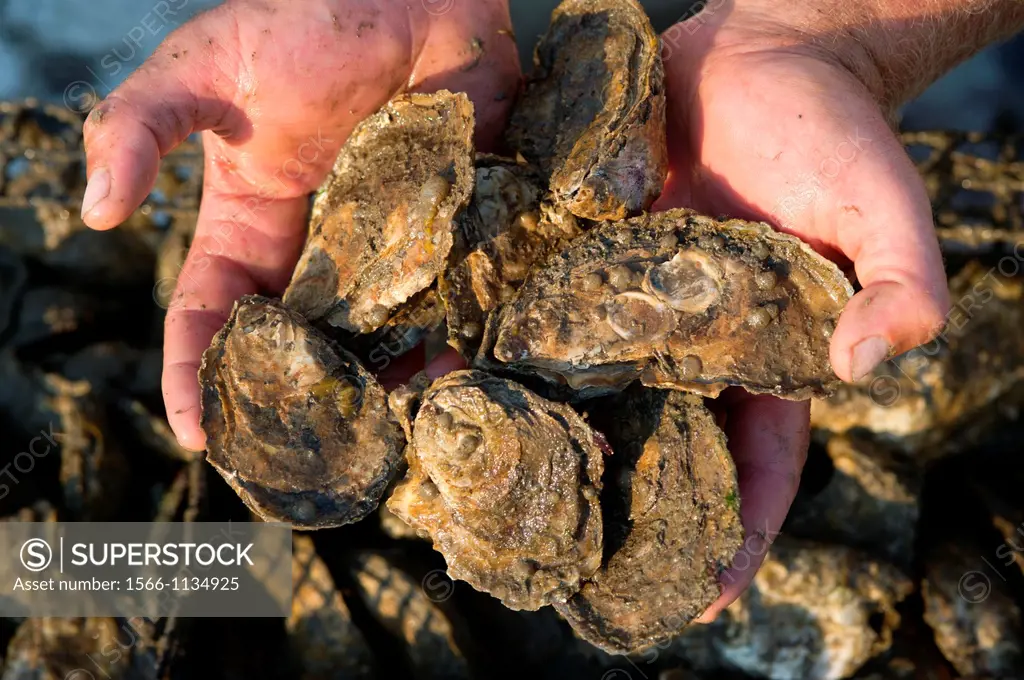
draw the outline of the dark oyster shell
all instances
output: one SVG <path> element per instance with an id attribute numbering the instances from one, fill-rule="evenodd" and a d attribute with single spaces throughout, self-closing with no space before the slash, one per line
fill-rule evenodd
<path id="1" fill-rule="evenodd" d="M 664 78 L 660 43 L 643 8 L 632 0 L 565 0 L 554 10 L 548 31 L 535 50 L 535 68 L 512 115 L 508 135 L 509 144 L 543 169 L 556 200 L 578 216 L 596 220 L 627 218 L 648 209 L 661 192 L 667 173 L 667 161 Z"/>
<path id="2" fill-rule="evenodd" d="M 631 653 L 675 636 L 720 596 L 718 577 L 739 550 L 743 539 L 735 468 L 725 438 L 700 396 L 636 387 L 589 410 L 590 420 L 603 426 L 615 453 L 609 463 L 609 481 L 602 497 L 605 529 L 606 557 L 601 567 L 567 603 L 554 605 L 583 639 L 611 653 Z"/>
<path id="3" fill-rule="evenodd" d="M 199 378 L 202 385 L 202 426 L 207 436 L 208 459 L 254 512 L 267 521 L 280 521 L 311 529 L 337 526 L 357 521 L 373 511 L 399 464 L 402 439 L 400 428 L 388 412 L 385 391 L 351 354 L 336 345 L 299 315 L 278 302 L 259 296 L 246 296 L 236 303 L 229 319 L 204 354 Z"/>
<path id="4" fill-rule="evenodd" d="M 469 359 L 475 355 L 491 312 L 509 300 L 525 279 L 531 267 L 581 232 L 575 218 L 568 212 L 542 201 L 541 179 L 535 170 L 523 164 L 496 156 L 479 155 L 476 164 L 474 191 L 470 203 L 457 219 L 458 227 L 450 265 L 438 285 L 446 305 L 449 343 Z"/>
<path id="5" fill-rule="evenodd" d="M 313 322 L 322 321 L 353 332 L 369 333 L 383 326 L 401 304 L 429 286 L 442 271 L 453 242 L 454 216 L 467 202 L 473 184 L 473 107 L 466 94 L 441 91 L 431 95 L 415 94 L 399 95 L 355 128 L 338 157 L 333 172 L 316 198 L 309 237 L 283 301 Z"/>
<path id="6" fill-rule="evenodd" d="M 600 565 L 602 545 L 601 511 L 598 500 L 602 469 L 602 440 L 569 407 L 542 399 L 518 384 L 477 371 L 457 371 L 435 381 L 424 395 L 412 428 L 407 454 L 409 473 L 386 503 L 389 509 L 412 527 L 427 531 L 448 563 L 449 575 L 502 600 L 509 608 L 530 610 L 568 598 Z M 412 405 L 400 389 L 391 396 L 395 412 Z"/>
<path id="7" fill-rule="evenodd" d="M 460 644 L 466 637 L 456 621 L 439 606 L 451 593 L 452 584 L 446 580 L 435 583 L 442 589 L 433 590 L 434 577 L 444 577 L 436 572 L 427 573 L 423 578 L 416 578 L 385 552 L 362 551 L 354 555 L 350 570 L 355 582 L 355 589 L 371 615 L 398 641 L 409 668 L 409 676 L 413 680 L 468 680 L 473 677 L 466 655 Z"/>
<path id="8" fill-rule="evenodd" d="M 600 226 L 574 241 L 569 248 L 533 272 L 511 303 L 502 310 L 493 353 L 498 360 L 590 394 L 615 391 L 639 376 L 646 385 L 694 391 L 714 398 L 728 385 L 741 385 L 749 391 L 800 400 L 827 394 L 837 381 L 829 362 L 829 339 L 835 322 L 853 289 L 838 268 L 792 236 L 779 233 L 766 224 L 736 220 L 718 221 L 687 210 L 673 210 Z"/>
<path id="9" fill-rule="evenodd" d="M 318 680 L 330 678 L 342 678 L 356 680 L 369 680 L 375 677 L 372 654 L 363 635 L 353 622 L 348 608 L 334 582 L 327 566 L 316 554 L 312 540 L 309 536 L 295 535 L 293 541 L 292 575 L 293 593 L 291 612 L 286 622 L 289 645 L 299 669 L 299 680 Z"/>

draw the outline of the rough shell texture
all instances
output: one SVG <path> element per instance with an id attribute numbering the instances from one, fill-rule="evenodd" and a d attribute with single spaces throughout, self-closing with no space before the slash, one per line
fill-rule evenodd
<path id="1" fill-rule="evenodd" d="M 433 593 L 428 591 L 430 574 L 423 578 L 416 578 L 400 566 L 386 553 L 360 552 L 355 555 L 350 570 L 355 581 L 354 587 L 367 610 L 401 645 L 411 680 L 459 680 L 473 678 L 466 655 L 459 645 L 456 634 L 459 627 L 431 597 Z"/>
<path id="2" fill-rule="evenodd" d="M 811 680 L 836 680 L 852 676 L 863 663 L 891 647 L 893 631 L 899 626 L 900 616 L 895 607 L 914 589 L 911 580 L 893 566 L 846 547 L 826 545 L 769 535 L 768 539 L 774 541 L 750 588 L 710 625 L 689 627 L 677 641 L 679 654 L 699 670 L 726 668 L 756 677 Z M 764 539 L 747 539 L 745 549 L 752 554 L 768 549 Z"/>
<path id="3" fill-rule="evenodd" d="M 300 668 L 299 680 L 318 680 L 322 678 L 350 678 L 354 680 L 367 680 L 374 678 L 372 654 L 364 637 L 352 620 L 349 610 L 335 585 L 327 566 L 316 554 L 312 540 L 309 536 L 296 535 L 293 540 L 292 574 L 293 592 L 291 612 L 286 622 L 289 645 Z"/>
<path id="4" fill-rule="evenodd" d="M 968 677 L 1024 678 L 1024 621 L 1011 589 L 1007 587 L 1003 575 L 996 572 L 997 579 L 989 577 L 991 572 L 977 555 L 984 549 L 972 550 L 957 541 L 934 547 L 925 559 L 922 595 L 924 602 L 924 618 L 933 631 L 936 644 L 958 672 Z"/>
<path id="5" fill-rule="evenodd" d="M 614 450 L 602 499 L 606 548 L 602 567 L 566 604 L 555 606 L 585 640 L 611 653 L 631 653 L 672 638 L 719 596 L 719 574 L 728 566 L 743 542 L 735 468 L 726 446 L 725 438 L 699 396 L 641 388 L 633 389 L 588 410 L 592 422 L 601 424 Z"/>
<path id="6" fill-rule="evenodd" d="M 947 324 L 935 340 L 882 364 L 855 385 L 842 385 L 829 400 L 812 403 L 812 426 L 838 434 L 856 429 L 867 430 L 913 454 L 923 463 L 957 450 L 992 433 L 993 425 L 1003 419 L 1015 419 L 1024 401 L 1024 343 L 1019 329 L 1024 328 L 1024 276 L 1005 276 L 1000 270 L 974 259 L 950 280 L 950 293 L 954 306 L 947 319 Z M 1008 273 L 1015 271 L 1003 264 Z"/>
<path id="7" fill-rule="evenodd" d="M 415 348 L 444 323 L 445 317 L 445 308 L 436 289 L 432 287 L 418 294 L 400 306 L 386 324 L 370 334 L 352 336 L 344 341 L 345 346 L 359 358 L 366 368 L 375 374 L 387 368 L 394 360 Z"/>
<path id="8" fill-rule="evenodd" d="M 922 483 L 911 463 L 881 445 L 852 434 L 848 436 L 834 436 L 828 441 L 825 465 L 831 464 L 831 474 L 825 487 L 812 495 L 802 488 L 786 518 L 786 531 L 792 535 L 810 539 L 843 543 L 886 558 L 904 569 L 909 569 L 914 550 L 915 531 L 919 517 L 919 499 Z"/>
<path id="9" fill-rule="evenodd" d="M 453 217 L 467 203 L 473 182 L 473 106 L 465 94 L 440 91 L 432 95 L 416 94 L 399 95 L 355 128 L 341 152 L 330 177 L 316 199 L 309 237 L 283 301 L 314 322 L 322 320 L 352 332 L 368 333 L 384 325 L 399 305 L 429 286 L 443 269 L 453 242 Z"/>
<path id="10" fill-rule="evenodd" d="M 637 377 L 650 386 L 690 390 L 714 397 L 729 384 L 796 400 L 827 394 L 837 381 L 829 362 L 829 339 L 835 322 L 853 289 L 838 268 L 793 237 L 775 232 L 766 224 L 737 220 L 719 221 L 685 210 L 673 210 L 600 226 L 574 241 L 570 247 L 533 272 L 512 302 L 502 310 L 493 354 L 498 360 L 588 393 L 617 390 Z"/>
<path id="11" fill-rule="evenodd" d="M 591 219 L 622 219 L 648 209 L 660 193 L 667 174 L 665 102 L 660 43 L 642 7 L 632 0 L 566 0 L 553 13 L 549 29 L 535 50 L 535 68 L 511 117 L 508 138 L 511 145 L 546 172 L 555 199 L 577 215 Z"/>
<path id="12" fill-rule="evenodd" d="M 374 509 L 400 461 L 402 433 L 387 409 L 385 392 L 350 354 L 336 345 L 297 314 L 274 300 L 248 295 L 237 302 L 228 321 L 204 355 L 199 377 L 202 385 L 202 425 L 207 437 L 208 459 L 254 512 L 266 520 L 288 522 L 304 528 L 334 527 L 361 519 Z"/>
<path id="13" fill-rule="evenodd" d="M 491 312 L 509 300 L 525 279 L 532 266 L 579 234 L 580 229 L 571 213 L 542 200 L 541 177 L 528 166 L 496 156 L 479 155 L 476 164 L 476 178 L 472 199 L 457 220 L 458 227 L 449 267 L 438 283 L 446 305 L 449 343 L 469 359 L 475 356 Z"/>
<path id="14" fill-rule="evenodd" d="M 449 575 L 501 599 L 509 608 L 530 610 L 567 599 L 600 565 L 602 546 L 601 512 L 598 497 L 603 466 L 601 440 L 570 407 L 544 400 L 518 384 L 476 371 L 457 371 L 437 380 L 423 395 L 406 454 L 410 471 L 386 505 L 407 524 L 430 533 L 436 549 L 446 557 Z M 393 409 L 403 397 L 398 390 L 392 396 Z"/>
<path id="15" fill-rule="evenodd" d="M 9 643 L 3 680 L 64 680 L 91 673 L 86 668 L 91 659 L 98 659 L 102 665 L 92 662 L 109 680 L 118 680 L 129 676 L 132 663 L 131 650 L 121 653 L 128 645 L 121 641 L 126 635 L 119 627 L 116 618 L 52 618 L 27 618 L 19 627 Z"/>

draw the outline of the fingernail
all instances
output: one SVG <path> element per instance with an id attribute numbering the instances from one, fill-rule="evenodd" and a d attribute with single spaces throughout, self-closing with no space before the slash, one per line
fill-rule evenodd
<path id="1" fill-rule="evenodd" d="M 81 215 L 84 221 L 86 215 L 108 196 L 110 189 L 110 172 L 105 168 L 101 168 L 93 173 L 92 177 L 88 180 L 86 189 L 83 198 Z"/>
<path id="2" fill-rule="evenodd" d="M 880 363 L 886 359 L 891 350 L 889 343 L 883 338 L 879 336 L 872 336 L 860 342 L 853 347 L 851 362 L 851 373 L 854 381 L 859 380 L 874 370 Z"/>

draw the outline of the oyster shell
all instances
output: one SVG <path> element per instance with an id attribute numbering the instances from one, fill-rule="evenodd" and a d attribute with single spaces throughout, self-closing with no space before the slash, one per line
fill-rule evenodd
<path id="1" fill-rule="evenodd" d="M 856 384 L 843 384 L 829 400 L 812 402 L 811 421 L 813 427 L 836 434 L 857 430 L 869 432 L 909 453 L 922 463 L 927 463 L 989 437 L 1000 421 L 1015 420 L 1024 401 L 1024 347 L 1019 330 L 1024 326 L 1024 276 L 1007 276 L 1000 271 L 1003 261 L 992 268 L 974 259 L 950 279 L 949 288 L 953 305 L 945 327 L 935 340 L 884 363 Z"/>
<path id="2" fill-rule="evenodd" d="M 912 580 L 894 566 L 844 546 L 799 541 L 783 535 L 776 537 L 750 587 L 709 625 L 691 626 L 675 641 L 678 654 L 697 670 L 734 674 L 738 671 L 749 677 L 812 680 L 834 680 L 853 677 L 864 663 L 889 649 L 901 619 L 897 605 L 915 589 Z M 757 540 L 750 550 L 762 550 L 768 547 Z"/>
<path id="3" fill-rule="evenodd" d="M 457 219 L 458 227 L 450 265 L 438 285 L 447 309 L 448 343 L 470 359 L 476 354 L 491 312 L 509 300 L 525 279 L 531 267 L 582 232 L 571 213 L 542 200 L 541 178 L 534 169 L 512 160 L 490 155 L 479 155 L 476 162 L 474 191 L 469 204 Z"/>
<path id="4" fill-rule="evenodd" d="M 510 145 L 543 170 L 556 200 L 578 216 L 596 220 L 627 218 L 648 209 L 661 192 L 667 173 L 667 159 L 664 78 L 660 43 L 643 8 L 632 0 L 565 0 L 553 12 L 549 29 L 537 45 L 534 56 L 535 68 L 511 116 L 507 137 Z"/>
<path id="5" fill-rule="evenodd" d="M 442 90 L 434 94 L 401 94 L 355 128 L 338 157 L 332 173 L 316 200 L 309 238 L 282 300 L 313 322 L 321 321 L 357 333 L 369 333 L 385 325 L 398 306 L 429 286 L 443 269 L 453 242 L 454 216 L 467 202 L 473 184 L 473 106 L 466 95 Z"/>
<path id="6" fill-rule="evenodd" d="M 574 241 L 570 247 L 533 272 L 514 299 L 502 310 L 493 351 L 494 357 L 519 371 L 532 372 L 590 395 L 616 391 L 638 377 L 648 386 L 689 390 L 715 398 L 726 386 L 739 385 L 752 392 L 799 400 L 827 394 L 838 381 L 829 364 L 829 340 L 834 324 L 853 289 L 838 268 L 792 236 L 778 233 L 766 224 L 736 220 L 718 221 L 687 210 L 673 210 L 600 226 Z"/>
<path id="7" fill-rule="evenodd" d="M 424 394 L 414 423 L 407 412 L 402 415 L 411 434 L 406 454 L 410 469 L 387 502 L 387 507 L 410 526 L 427 531 L 448 563 L 449 575 L 497 597 L 509 608 L 530 610 L 567 599 L 600 565 L 602 546 L 601 511 L 598 500 L 602 469 L 602 441 L 570 407 L 544 400 L 518 384 L 477 371 L 456 371 L 434 382 Z M 392 407 L 396 412 L 414 405 L 401 388 L 392 394 Z"/>
<path id="8" fill-rule="evenodd" d="M 590 410 L 591 420 L 603 424 L 615 452 L 608 471 L 610 480 L 602 496 L 606 548 L 603 566 L 564 604 L 554 605 L 581 637 L 608 652 L 628 654 L 672 638 L 719 597 L 718 575 L 727 568 L 743 542 L 743 529 L 740 521 L 736 471 L 723 434 L 700 396 L 642 388 L 632 389 Z"/>
<path id="9" fill-rule="evenodd" d="M 291 612 L 285 624 L 290 646 L 299 667 L 297 677 L 301 680 L 317 680 L 329 678 L 343 678 L 355 680 L 369 680 L 375 676 L 372 653 L 363 635 L 353 622 L 348 608 L 334 582 L 327 566 L 316 553 L 312 540 L 309 536 L 296 535 L 293 540 L 292 574 L 293 590 Z"/>
<path id="10" fill-rule="evenodd" d="M 408 666 L 408 675 L 401 675 L 415 680 L 468 680 L 473 677 L 463 646 L 466 636 L 457 622 L 439 606 L 450 593 L 451 582 L 437 582 L 443 589 L 436 591 L 431 588 L 436 572 L 431 572 L 422 578 L 416 578 L 385 552 L 362 551 L 355 554 L 350 567 L 355 589 L 371 616 L 398 641 Z"/>
<path id="11" fill-rule="evenodd" d="M 229 319 L 204 354 L 199 376 L 202 387 L 202 426 L 207 436 L 208 459 L 255 514 L 268 521 L 279 521 L 310 529 L 337 526 L 357 521 L 375 509 L 384 490 L 398 467 L 403 434 L 387 409 L 385 392 L 357 360 L 281 303 L 259 296 L 246 296 L 236 303 Z"/>

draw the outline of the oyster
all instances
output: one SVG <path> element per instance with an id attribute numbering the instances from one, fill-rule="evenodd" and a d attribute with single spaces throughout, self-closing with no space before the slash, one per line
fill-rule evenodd
<path id="1" fill-rule="evenodd" d="M 570 407 L 542 399 L 518 384 L 477 371 L 457 371 L 435 381 L 425 393 L 413 423 L 408 408 L 414 404 L 402 388 L 391 395 L 392 408 L 402 416 L 411 435 L 406 453 L 410 471 L 386 503 L 389 509 L 413 528 L 425 530 L 448 563 L 449 575 L 502 600 L 508 608 L 532 610 L 568 598 L 600 565 L 602 546 L 601 511 L 598 500 L 602 470 L 602 441 Z"/>
<path id="2" fill-rule="evenodd" d="M 207 436 L 208 460 L 254 512 L 267 521 L 289 522 L 304 529 L 331 527 L 357 521 L 373 511 L 399 464 L 403 435 L 387 409 L 385 392 L 352 355 L 336 345 L 299 315 L 278 302 L 259 296 L 246 296 L 234 305 L 230 318 L 204 354 L 199 376 L 202 387 L 202 426 Z"/>
<path id="3" fill-rule="evenodd" d="M 456 636 L 458 624 L 438 605 L 450 592 L 451 583 L 443 584 L 445 589 L 435 593 L 430 587 L 437 572 L 428 573 L 423 579 L 415 578 L 386 554 L 366 551 L 355 554 L 350 570 L 355 582 L 355 589 L 371 615 L 395 638 L 399 640 L 409 669 L 402 677 L 409 677 L 413 680 L 467 680 L 473 676 L 460 642 L 466 635 Z"/>
<path id="4" fill-rule="evenodd" d="M 1024 276 L 1005 276 L 998 266 L 988 267 L 979 260 L 972 260 L 950 280 L 949 289 L 954 304 L 946 325 L 935 340 L 884 363 L 856 384 L 843 384 L 829 400 L 812 402 L 811 422 L 814 427 L 833 434 L 863 429 L 913 455 L 920 463 L 927 463 L 988 437 L 1000 421 L 1015 420 L 1024 401 L 1024 343 L 1019 332 L 1024 325 Z"/>
<path id="5" fill-rule="evenodd" d="M 622 219 L 646 211 L 660 194 L 667 175 L 667 159 L 664 78 L 660 43 L 643 8 L 633 0 L 565 0 L 553 12 L 550 26 L 535 50 L 535 68 L 511 116 L 507 137 L 510 145 L 543 170 L 556 200 L 578 216 L 595 220 Z"/>
<path id="6" fill-rule="evenodd" d="M 348 608 L 334 582 L 327 566 L 317 555 L 311 537 L 298 535 L 293 540 L 292 574 L 293 592 L 291 612 L 286 622 L 289 644 L 299 668 L 298 677 L 302 680 L 318 680 L 328 678 L 343 678 L 355 680 L 368 680 L 374 677 L 372 654 L 363 635 L 353 622 Z"/>
<path id="7" fill-rule="evenodd" d="M 609 483 L 602 496 L 606 558 L 600 569 L 564 604 L 554 605 L 584 639 L 608 652 L 628 654 L 673 637 L 720 596 L 718 578 L 740 548 L 744 536 L 739 514 L 736 472 L 724 436 L 698 395 L 633 388 L 590 411 L 592 421 L 603 423 L 615 453 L 609 468 Z"/>
<path id="8" fill-rule="evenodd" d="M 673 210 L 601 226 L 585 234 L 531 275 L 499 317 L 493 356 L 518 371 L 532 372 L 580 391 L 585 396 L 618 390 L 639 376 L 649 386 L 689 390 L 715 398 L 726 386 L 739 385 L 753 392 L 800 400 L 827 394 L 838 381 L 829 364 L 829 338 L 840 313 L 853 289 L 838 268 L 792 236 L 775 232 L 766 224 L 734 220 L 718 221 L 687 210 Z"/>
<path id="9" fill-rule="evenodd" d="M 901 618 L 896 606 L 913 591 L 913 581 L 889 563 L 877 561 L 858 551 L 846 547 L 794 540 L 783 535 L 776 538 L 749 588 L 709 625 L 689 626 L 673 645 L 678 654 L 699 671 L 742 672 L 747 676 L 778 679 L 835 680 L 852 677 L 865 662 L 889 649 Z M 751 550 L 767 549 L 758 541 Z"/>
<path id="10" fill-rule="evenodd" d="M 119 627 L 115 618 L 46 618 L 27 618 L 18 628 L 8 646 L 2 680 L 68 680 L 88 677 L 95 670 L 111 680 L 130 677 L 133 653 L 131 640 L 122 641 L 125 624 Z"/>
<path id="11" fill-rule="evenodd" d="M 825 465 L 831 464 L 831 475 L 823 489 L 813 494 L 802 488 L 789 512 L 783 530 L 787 533 L 802 538 L 843 543 L 885 557 L 901 568 L 910 569 L 919 514 L 919 503 L 922 481 L 911 463 L 882 445 L 852 434 L 848 436 L 834 436 L 828 441 Z M 807 469 L 814 465 L 813 459 L 809 459 Z"/>
<path id="12" fill-rule="evenodd" d="M 314 322 L 322 321 L 355 333 L 369 333 L 386 324 L 397 307 L 431 285 L 443 268 L 453 243 L 454 216 L 467 203 L 473 182 L 473 107 L 466 94 L 441 91 L 431 95 L 417 94 L 399 95 L 355 128 L 338 157 L 332 173 L 316 200 L 309 238 L 282 301 Z"/>
<path id="13" fill-rule="evenodd" d="M 446 305 L 449 343 L 469 359 L 475 355 L 491 312 L 501 304 L 508 301 L 525 279 L 531 267 L 581 232 L 574 217 L 566 211 L 542 200 L 541 179 L 529 166 L 495 156 L 481 155 L 477 157 L 473 195 L 469 204 L 459 216 L 452 262 L 438 285 Z"/>

